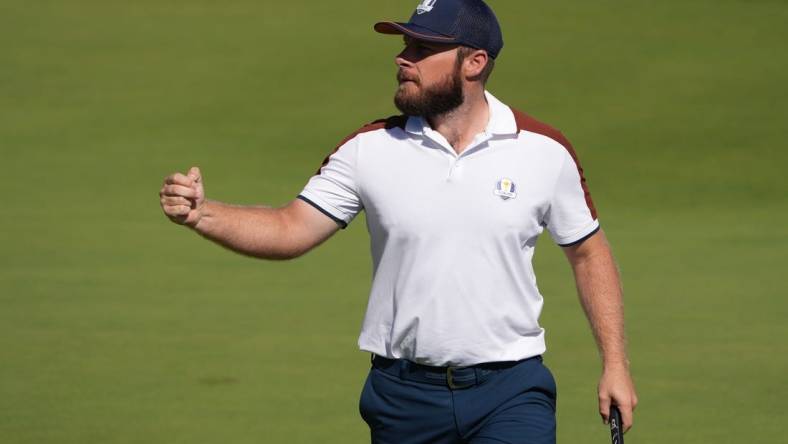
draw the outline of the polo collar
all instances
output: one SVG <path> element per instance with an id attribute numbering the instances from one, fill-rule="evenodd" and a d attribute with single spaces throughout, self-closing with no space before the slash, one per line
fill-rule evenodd
<path id="1" fill-rule="evenodd" d="M 489 92 L 485 90 L 485 97 L 489 106 L 490 116 L 485 132 L 491 136 L 499 136 L 516 135 L 518 130 L 514 115 L 511 109 L 500 101 Z M 428 122 L 424 118 L 417 116 L 409 116 L 405 128 L 408 133 L 420 135 L 427 135 L 431 129 Z"/>

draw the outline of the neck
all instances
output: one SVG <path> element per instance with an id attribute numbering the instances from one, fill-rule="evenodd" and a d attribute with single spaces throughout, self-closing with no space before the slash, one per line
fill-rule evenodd
<path id="1" fill-rule="evenodd" d="M 486 129 L 489 119 L 489 107 L 485 97 L 483 88 L 466 89 L 464 103 L 450 112 L 439 115 L 427 117 L 427 121 L 433 129 L 445 137 L 457 154 L 461 154 L 479 133 Z"/>

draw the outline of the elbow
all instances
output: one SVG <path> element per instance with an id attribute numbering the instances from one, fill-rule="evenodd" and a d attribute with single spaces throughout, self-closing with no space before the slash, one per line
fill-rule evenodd
<path id="1" fill-rule="evenodd" d="M 295 259 L 300 257 L 306 254 L 310 249 L 308 248 L 290 248 L 288 249 L 284 249 L 279 251 L 262 253 L 263 254 L 256 254 L 255 257 L 262 259 L 277 261 L 287 261 Z"/>
<path id="2" fill-rule="evenodd" d="M 305 216 L 294 210 L 291 205 L 275 211 L 275 216 L 265 233 L 257 239 L 257 247 L 249 254 L 257 258 L 280 261 L 286 261 L 301 257 L 326 240 L 337 229 L 329 230 L 310 222 Z"/>
<path id="3" fill-rule="evenodd" d="M 298 235 L 299 234 L 292 232 L 284 233 L 280 236 L 281 241 L 271 245 L 266 245 L 266 248 L 260 248 L 253 251 L 249 252 L 251 256 L 261 259 L 276 261 L 289 261 L 301 257 L 313 249 L 317 245 Z"/>
<path id="4" fill-rule="evenodd" d="M 273 248 L 257 249 L 240 252 L 250 257 L 264 260 L 277 261 L 287 261 L 295 259 L 302 256 L 308 252 L 310 248 L 305 248 L 301 246 L 289 245 Z"/>

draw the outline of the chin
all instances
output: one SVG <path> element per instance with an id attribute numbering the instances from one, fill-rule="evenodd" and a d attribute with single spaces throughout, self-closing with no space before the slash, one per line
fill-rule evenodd
<path id="1" fill-rule="evenodd" d="M 397 91 L 395 95 L 395 99 L 399 101 L 404 101 L 408 102 L 413 101 L 416 96 L 417 98 L 417 94 L 414 93 L 406 90 L 407 89 L 401 86 L 397 89 Z"/>
<path id="2" fill-rule="evenodd" d="M 412 90 L 416 90 L 418 89 L 417 85 L 414 82 L 408 81 L 399 84 L 397 89 L 400 91 Z"/>

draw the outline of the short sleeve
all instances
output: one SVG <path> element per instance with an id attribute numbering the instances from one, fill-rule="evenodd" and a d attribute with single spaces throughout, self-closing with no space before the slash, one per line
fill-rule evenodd
<path id="1" fill-rule="evenodd" d="M 356 169 L 356 159 L 358 152 L 358 136 L 342 144 L 333 154 L 328 157 L 316 175 L 310 179 L 298 198 L 311 205 L 336 222 L 344 229 L 363 208 L 358 191 Z"/>
<path id="2" fill-rule="evenodd" d="M 547 228 L 555 242 L 559 245 L 565 247 L 580 243 L 598 231 L 600 226 L 582 174 L 582 170 L 574 157 L 568 151 L 564 151 L 563 162 L 557 178 L 552 199 L 544 219 Z"/>

